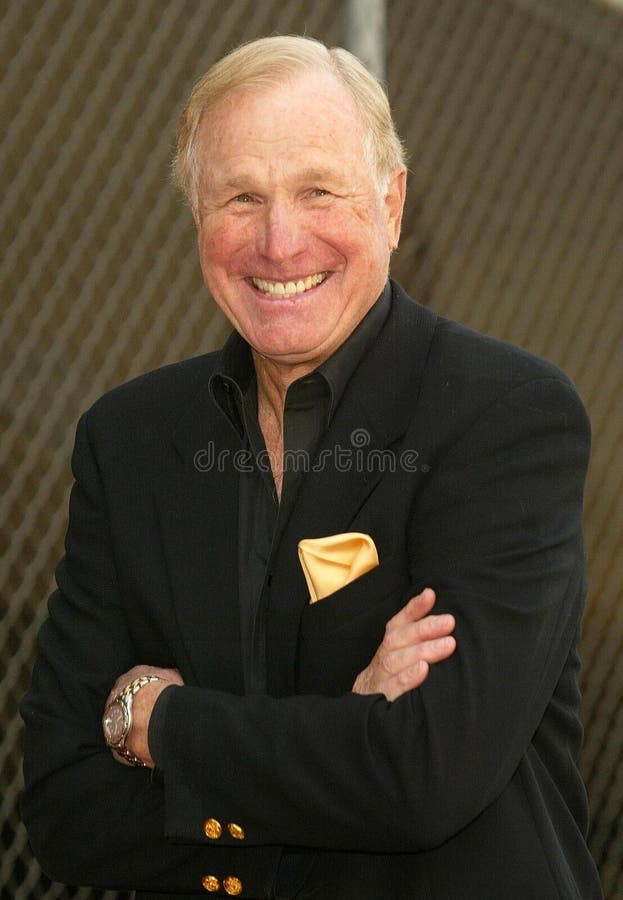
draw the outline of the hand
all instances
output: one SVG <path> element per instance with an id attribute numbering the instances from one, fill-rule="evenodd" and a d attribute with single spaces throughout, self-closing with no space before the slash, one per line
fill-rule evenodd
<path id="1" fill-rule="evenodd" d="M 155 764 L 150 753 L 147 738 L 150 718 L 156 701 L 163 690 L 172 684 L 183 686 L 184 682 L 177 669 L 165 669 L 152 666 L 140 665 L 133 668 L 119 677 L 113 686 L 106 701 L 105 707 L 132 681 L 144 675 L 157 675 L 160 680 L 145 685 L 133 696 L 132 705 L 132 726 L 126 740 L 126 745 L 130 751 L 146 764 L 150 768 L 154 768 Z M 127 761 L 112 750 L 113 756 L 118 762 L 128 765 Z"/>
<path id="2" fill-rule="evenodd" d="M 456 641 L 451 635 L 455 625 L 454 617 L 449 614 L 436 616 L 429 614 L 434 605 L 436 598 L 433 590 L 427 587 L 418 595 L 411 598 L 403 608 L 387 623 L 383 640 L 370 663 L 357 677 L 351 690 L 355 693 L 364 695 L 382 692 L 388 700 L 393 701 L 406 692 L 420 686 L 428 675 L 430 665 L 447 658 L 455 651 Z"/>

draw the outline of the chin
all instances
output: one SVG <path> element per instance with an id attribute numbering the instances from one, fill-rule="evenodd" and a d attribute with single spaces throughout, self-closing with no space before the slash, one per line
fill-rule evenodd
<path id="1" fill-rule="evenodd" d="M 273 340 L 269 341 L 258 341 L 252 345 L 255 353 L 276 363 L 288 365 L 310 364 L 311 367 L 315 367 L 328 357 L 333 350 L 323 353 L 323 343 L 314 344 L 298 341 L 284 341 Z"/>

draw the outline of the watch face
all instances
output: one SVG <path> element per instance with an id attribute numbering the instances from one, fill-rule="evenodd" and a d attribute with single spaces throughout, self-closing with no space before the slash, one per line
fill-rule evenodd
<path id="1" fill-rule="evenodd" d="M 102 721 L 104 734 L 107 744 L 112 745 L 118 745 L 122 740 L 125 735 L 126 725 L 126 719 L 123 707 L 120 701 L 116 700 L 106 708 Z"/>

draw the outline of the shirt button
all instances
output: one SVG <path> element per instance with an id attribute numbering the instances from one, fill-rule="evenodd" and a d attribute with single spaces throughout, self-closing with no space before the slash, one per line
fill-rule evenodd
<path id="1" fill-rule="evenodd" d="M 213 818 L 209 818 L 204 823 L 204 832 L 207 837 L 212 840 L 216 840 L 220 838 L 222 834 L 222 827 L 219 821 Z"/>
<path id="2" fill-rule="evenodd" d="M 213 893 L 219 891 L 220 887 L 219 879 L 215 876 L 211 875 L 207 875 L 202 878 L 202 886 L 207 892 L 211 892 Z"/>
<path id="3" fill-rule="evenodd" d="M 223 881 L 223 887 L 225 891 L 228 895 L 234 896 L 242 894 L 242 884 L 241 880 L 234 876 L 227 876 Z"/>
<path id="4" fill-rule="evenodd" d="M 230 823 L 227 825 L 227 829 L 231 837 L 237 840 L 244 840 L 245 836 L 244 829 L 239 825 L 234 823 Z"/>

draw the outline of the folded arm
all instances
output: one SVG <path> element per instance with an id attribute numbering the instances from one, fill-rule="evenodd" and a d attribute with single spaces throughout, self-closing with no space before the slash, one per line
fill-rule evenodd
<path id="1" fill-rule="evenodd" d="M 353 685 L 353 692 L 361 695 L 382 694 L 391 701 L 420 686 L 426 678 L 431 665 L 449 657 L 454 651 L 456 643 L 450 632 L 454 629 L 454 616 L 447 614 L 439 616 L 429 615 L 435 603 L 435 592 L 428 588 L 410 599 L 406 605 L 387 623 L 383 640 L 370 663 L 356 678 Z M 149 745 L 149 726 L 154 707 L 163 690 L 172 684 L 184 685 L 179 671 L 140 664 L 117 678 L 106 700 L 106 706 L 133 680 L 146 675 L 156 675 L 159 680 L 143 686 L 133 699 L 131 730 L 125 742 L 129 750 L 149 768 L 156 767 Z M 126 761 L 112 750 L 114 756 L 121 764 Z"/>
<path id="2" fill-rule="evenodd" d="M 434 465 L 414 510 L 409 533 L 409 559 L 413 586 L 435 585 L 438 611 L 456 618 L 456 652 L 431 670 L 424 684 L 389 703 L 384 697 L 349 694 L 339 697 L 240 697 L 192 688 L 169 691 L 161 701 L 163 742 L 154 756 L 164 772 L 168 834 L 190 841 L 205 810 L 216 817 L 231 815 L 245 823 L 250 842 L 277 842 L 378 852 L 415 851 L 439 845 L 460 831 L 494 801 L 510 782 L 543 719 L 575 643 L 585 592 L 582 528 L 582 496 L 589 442 L 586 418 L 573 390 L 564 381 L 548 378 L 518 386 L 488 408 Z M 196 763 L 209 742 L 223 751 L 205 773 Z M 262 800 L 248 785 L 261 785 Z M 560 731 L 555 740 L 575 741 Z"/>

